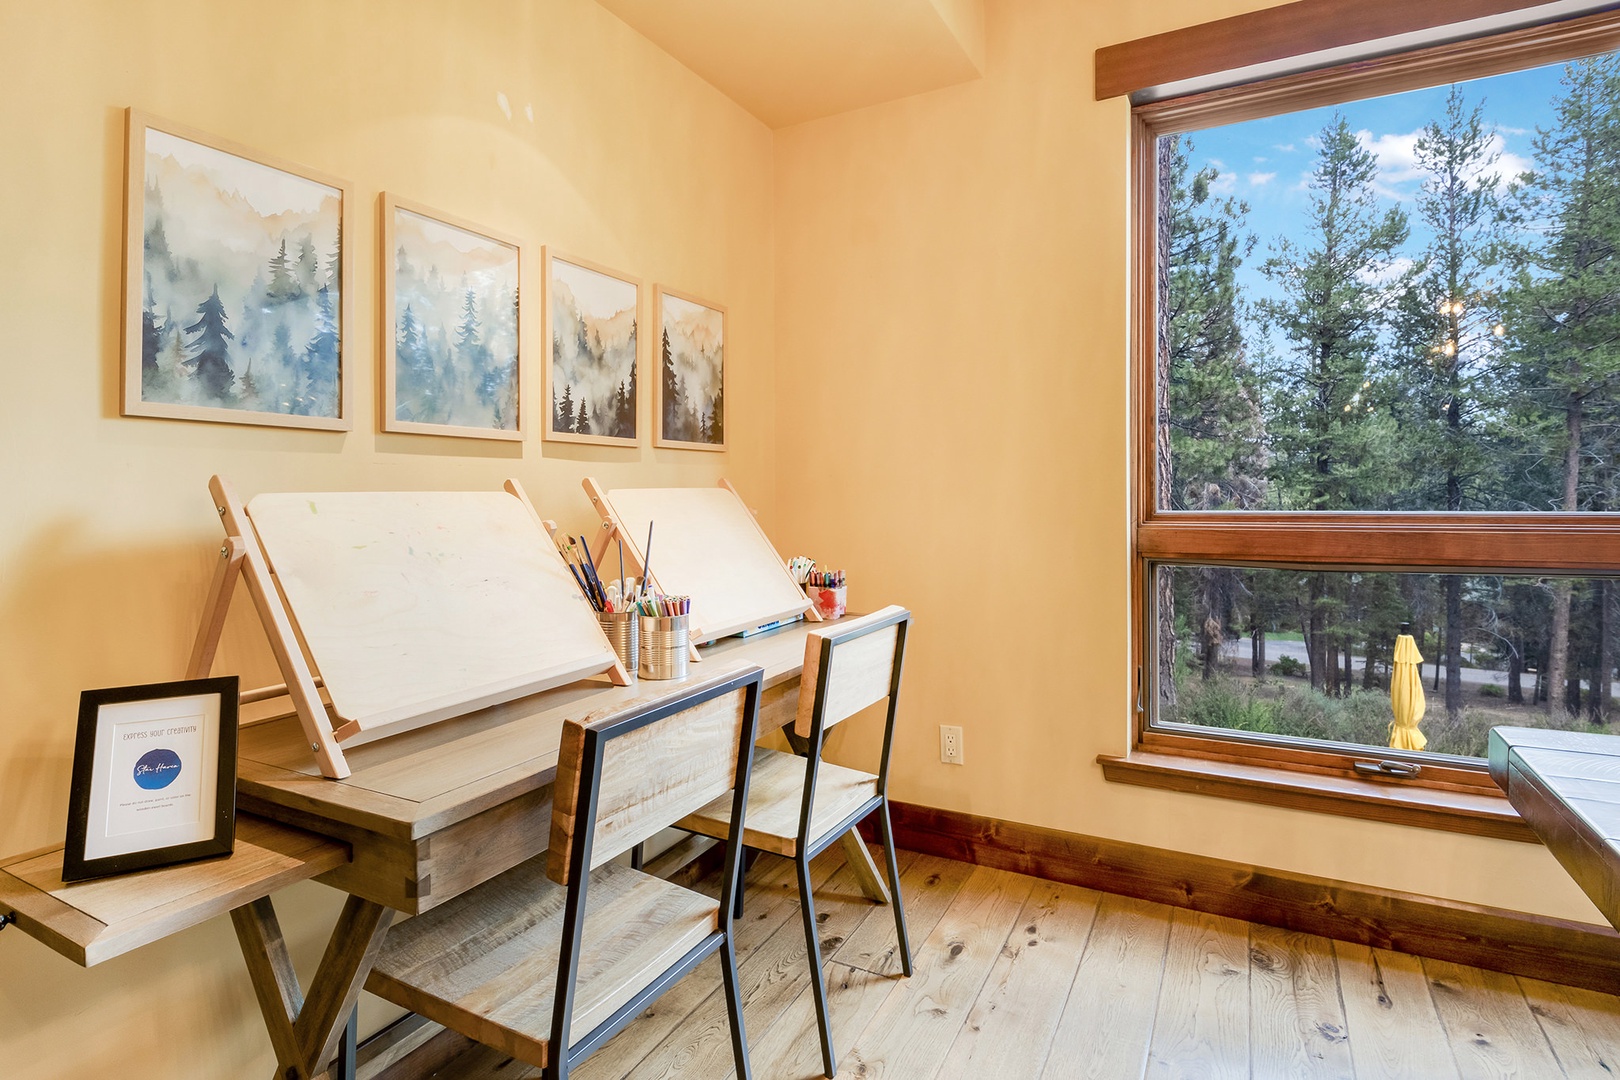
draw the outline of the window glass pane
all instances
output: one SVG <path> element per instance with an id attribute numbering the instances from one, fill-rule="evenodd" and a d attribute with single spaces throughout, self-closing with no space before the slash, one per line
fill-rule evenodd
<path id="1" fill-rule="evenodd" d="M 1159 251 L 1167 266 L 1159 306 L 1159 504 L 1163 509 L 1375 511 L 1620 511 L 1620 345 L 1620 60 L 1611 54 L 1503 75 L 1160 138 Z"/>
<path id="2" fill-rule="evenodd" d="M 1386 748 L 1393 744 L 1391 688 L 1398 634 L 1406 622 L 1418 653 L 1425 712 L 1417 726 L 1430 753 L 1484 757 L 1489 727 L 1501 725 L 1604 731 L 1620 718 L 1612 699 L 1620 653 L 1620 582 L 1613 579 L 1299 571 L 1207 566 L 1157 567 L 1156 620 L 1159 668 L 1156 721 Z"/>

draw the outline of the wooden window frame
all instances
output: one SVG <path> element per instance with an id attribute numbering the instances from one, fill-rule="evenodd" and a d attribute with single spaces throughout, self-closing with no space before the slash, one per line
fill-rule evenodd
<path id="1" fill-rule="evenodd" d="M 1200 564 L 1400 572 L 1620 574 L 1620 514 L 1511 513 L 1497 514 L 1181 511 L 1158 508 L 1158 349 L 1157 139 L 1166 135 L 1513 71 L 1620 49 L 1620 11 L 1608 11 L 1554 23 L 1135 106 L 1131 118 L 1131 391 L 1132 557 L 1131 661 L 1138 678 L 1130 753 L 1098 758 L 1110 780 L 1484 835 L 1534 841 L 1489 776 L 1484 762 L 1376 748 L 1358 751 L 1321 743 L 1211 729 L 1207 732 L 1153 726 L 1152 707 L 1157 698 L 1153 608 L 1153 566 Z M 1356 762 L 1421 761 L 1422 773 L 1413 779 L 1369 778 L 1355 771 Z"/>

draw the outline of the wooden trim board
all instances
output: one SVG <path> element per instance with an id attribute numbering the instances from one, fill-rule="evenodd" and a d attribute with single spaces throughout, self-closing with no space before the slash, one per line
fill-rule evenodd
<path id="1" fill-rule="evenodd" d="M 1402 0 L 1300 0 L 1294 3 L 1246 13 L 1099 48 L 1095 58 L 1095 97 L 1098 101 L 1155 87 L 1359 45 L 1372 45 L 1390 39 L 1535 7 L 1538 0 L 1449 0 L 1444 4 L 1415 4 Z"/>
<path id="2" fill-rule="evenodd" d="M 1620 933 L 1604 927 L 1277 870 L 908 803 L 890 801 L 896 846 L 929 854 L 1306 933 L 1609 993 L 1620 983 Z"/>

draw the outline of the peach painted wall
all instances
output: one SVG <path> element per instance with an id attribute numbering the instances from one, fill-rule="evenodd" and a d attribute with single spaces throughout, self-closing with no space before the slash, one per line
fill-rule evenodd
<path id="1" fill-rule="evenodd" d="M 250 5 L 194 0 L 0 1 L 0 185 L 0 326 L 4 326 L 0 436 L 0 855 L 57 844 L 62 838 L 79 689 L 180 677 L 220 536 L 205 484 L 218 471 L 242 490 L 493 488 L 517 475 L 543 510 L 578 531 L 595 523 L 578 481 L 592 472 L 610 484 L 708 484 L 729 475 L 770 520 L 774 508 L 772 136 L 764 126 L 590 0 L 356 0 Z M 540 401 L 539 271 L 542 243 L 643 277 L 643 326 L 648 325 L 654 281 L 719 301 L 729 308 L 728 454 L 616 449 L 541 444 L 536 429 L 522 445 L 376 433 L 378 194 L 385 190 L 519 237 L 524 250 L 530 402 Z M 354 182 L 355 316 L 345 344 L 359 374 L 356 429 L 348 435 L 118 417 L 124 108 L 131 105 Z M 275 1062 L 227 919 L 222 918 L 86 972 L 15 930 L 0 936 L 0 1073 L 10 1079 L 117 1076 L 233 1077 L 270 1075 Z M 341 900 L 337 891 L 309 883 L 277 898 L 296 958 L 307 979 Z M 218 670 L 268 676 L 262 641 L 239 603 Z M 643 422 L 650 421 L 650 378 L 643 367 Z"/>
<path id="2" fill-rule="evenodd" d="M 854 609 L 900 601 L 916 611 L 891 790 L 901 800 L 1349 881 L 1596 922 L 1596 912 L 1541 847 L 1105 783 L 1095 757 L 1127 750 L 1133 697 L 1129 658 L 1127 101 L 1092 99 L 1093 52 L 1101 46 L 1237 13 L 1244 5 L 1187 0 L 1148 5 L 992 0 L 986 11 L 987 61 L 983 80 L 776 131 L 778 537 L 785 555 L 802 551 L 849 568 Z M 964 727 L 965 765 L 938 763 L 938 724 Z M 872 748 L 858 739 L 840 751 L 857 759 Z"/>

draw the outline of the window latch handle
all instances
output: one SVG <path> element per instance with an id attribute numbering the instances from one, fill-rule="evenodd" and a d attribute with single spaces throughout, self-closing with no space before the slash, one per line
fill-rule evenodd
<path id="1" fill-rule="evenodd" d="M 1422 770 L 1419 764 L 1385 760 L 1376 762 L 1360 761 L 1354 762 L 1354 770 L 1362 775 L 1407 779 L 1417 777 Z"/>

